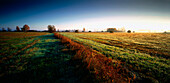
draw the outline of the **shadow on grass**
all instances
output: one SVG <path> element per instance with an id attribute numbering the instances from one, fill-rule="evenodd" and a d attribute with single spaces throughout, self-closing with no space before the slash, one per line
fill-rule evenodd
<path id="1" fill-rule="evenodd" d="M 20 71 L 16 70 L 13 70 L 18 72 L 13 73 L 7 73 L 9 74 L 2 76 L 4 77 L 0 77 L 0 81 L 6 83 L 35 83 L 39 82 L 48 83 L 71 83 L 88 83 L 86 82 L 92 83 L 93 81 L 91 76 L 89 72 L 82 64 L 80 60 L 74 60 L 70 59 L 74 56 L 74 52 L 72 52 L 64 46 L 61 43 L 59 39 L 56 39 L 52 36 L 54 35 L 48 35 L 44 36 L 40 36 L 43 38 L 41 40 L 31 47 L 27 49 L 30 49 L 36 47 L 40 49 L 25 55 L 30 55 L 32 56 L 28 58 L 21 58 L 22 60 L 18 63 L 15 64 L 22 64 L 26 62 L 28 63 L 24 65 L 23 65 L 21 70 Z M 18 54 L 18 56 L 25 54 L 26 50 Z M 63 50 L 63 49 L 67 49 L 68 50 Z M 17 59 L 19 58 L 21 57 L 17 57 Z"/>

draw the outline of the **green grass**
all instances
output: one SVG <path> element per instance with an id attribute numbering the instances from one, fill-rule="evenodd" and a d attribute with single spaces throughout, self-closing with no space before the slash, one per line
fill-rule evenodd
<path id="1" fill-rule="evenodd" d="M 30 38 L 27 38 L 27 37 L 24 39 L 21 38 L 22 42 L 20 42 L 20 48 L 27 46 L 24 44 L 29 44 L 35 40 L 38 40 L 31 46 L 23 50 L 10 58 L 7 59 L 2 61 L 0 64 L 1 64 L 0 69 L 0 80 L 4 82 L 15 83 L 21 83 L 19 82 L 26 83 L 35 83 L 39 82 L 58 83 L 73 83 L 75 82 L 86 83 L 86 81 L 81 79 L 85 79 L 88 77 L 84 77 L 90 73 L 84 69 L 81 70 L 80 63 L 75 62 L 77 61 L 72 61 L 71 59 L 75 54 L 73 53 L 62 44 L 59 39 L 56 39 L 53 34 L 47 34 L 49 35 L 44 35 L 34 36 Z M 11 44 L 15 42 L 17 42 L 20 40 L 17 38 L 10 38 Z M 18 51 L 18 49 L 14 49 L 14 51 Z M 15 44 L 14 46 L 18 45 L 19 44 Z M 13 41 L 11 40 L 17 40 L 15 41 L 11 42 Z M 7 47 L 9 46 L 5 46 L 3 47 Z M 6 51 L 10 52 L 9 50 Z M 3 57 L 5 56 L 3 55 L 2 55 Z M 24 34 L 26 33 L 21 33 Z"/>
<path id="2" fill-rule="evenodd" d="M 135 49 L 130 49 L 118 47 L 105 44 L 103 44 L 99 42 L 92 40 L 91 39 L 96 39 L 100 37 L 101 38 L 107 38 L 107 35 L 105 35 L 101 34 L 105 37 L 98 36 L 99 33 L 95 34 L 89 34 L 68 33 L 59 33 L 73 40 L 74 41 L 78 42 L 84 45 L 88 46 L 97 51 L 107 56 L 108 57 L 112 57 L 114 59 L 119 60 L 123 62 L 125 62 L 125 66 L 126 66 L 130 69 L 134 69 L 132 70 L 136 72 L 140 75 L 143 75 L 151 77 L 160 82 L 167 82 L 170 78 L 170 60 L 165 58 L 159 57 L 155 57 L 150 55 L 146 53 L 143 53 L 135 51 Z M 126 40 L 130 41 L 131 40 L 126 38 Z M 86 39 L 89 37 L 90 39 Z M 121 37 L 118 39 L 122 39 Z M 109 35 L 108 38 L 110 37 Z M 115 38 L 114 36 L 113 38 Z M 145 41 L 146 43 L 146 40 Z"/>
<path id="3" fill-rule="evenodd" d="M 1 36 L 0 39 L 0 48 L 1 46 L 0 51 L 0 58 L 1 58 L 12 55 L 18 51 L 19 50 L 20 50 L 30 44 L 34 41 L 39 39 L 40 38 L 36 36 L 43 35 L 49 34 L 47 33 L 31 33 L 15 32 L 1 32 L 0 35 Z"/>

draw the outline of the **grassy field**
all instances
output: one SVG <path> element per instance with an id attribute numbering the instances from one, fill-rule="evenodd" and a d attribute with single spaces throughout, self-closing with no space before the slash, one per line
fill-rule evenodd
<path id="1" fill-rule="evenodd" d="M 141 33 L 67 33 L 63 32 L 58 34 L 58 33 L 34 32 L 1 32 L 0 35 L 0 82 L 4 81 L 8 83 L 16 83 L 20 82 L 25 83 L 46 82 L 55 83 L 53 82 L 76 83 L 85 83 L 89 82 L 96 83 L 110 82 L 117 83 L 131 82 L 138 83 L 144 82 L 157 83 L 167 83 L 170 78 L 170 34 Z"/>
<path id="2" fill-rule="evenodd" d="M 78 63 L 75 61 L 71 60 L 71 59 L 75 54 L 71 51 L 65 46 L 60 42 L 60 40 L 55 38 L 53 33 L 33 32 L 26 32 L 28 33 L 20 32 L 3 32 L 1 33 L 0 34 L 0 44 L 1 50 L 0 48 L 1 53 L 0 58 L 0 82 L 5 83 L 35 83 L 39 82 L 58 83 L 86 83 L 89 75 L 88 76 L 89 72 L 82 67 L 80 66 L 80 62 Z"/>
<path id="3" fill-rule="evenodd" d="M 134 71 L 139 78 L 145 78 L 148 80 L 152 80 L 152 82 L 156 82 L 165 83 L 169 81 L 170 77 L 170 41 L 169 43 L 170 38 L 170 34 L 166 34 L 146 33 L 58 33 L 69 38 L 73 40 L 74 41 L 89 47 L 104 55 L 108 57 L 114 59 L 111 61 L 116 62 L 114 61 L 119 61 L 123 62 L 122 66 L 123 65 L 132 71 Z"/>
<path id="4" fill-rule="evenodd" d="M 0 51 L 0 59 L 4 58 L 5 59 L 4 57 L 15 55 L 20 51 L 27 48 L 27 45 L 29 48 L 29 45 L 35 41 L 39 40 L 39 37 L 36 36 L 46 35 L 50 33 L 38 33 L 34 32 L 32 33 L 16 32 L 1 32 L 0 35 L 0 48 L 1 46 Z"/>

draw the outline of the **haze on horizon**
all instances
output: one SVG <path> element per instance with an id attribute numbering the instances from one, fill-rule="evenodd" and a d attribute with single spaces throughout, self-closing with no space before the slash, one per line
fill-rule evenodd
<path id="1" fill-rule="evenodd" d="M 22 27 L 24 24 L 28 24 L 31 28 L 33 30 L 47 30 L 47 26 L 51 24 L 56 26 L 56 29 L 64 30 L 68 29 L 72 30 L 73 29 L 77 29 L 82 30 L 85 26 L 86 30 L 98 31 L 105 30 L 108 28 L 120 28 L 125 27 L 126 30 L 138 31 L 142 31 L 159 32 L 170 31 L 170 1 L 168 0 L 1 0 L 0 3 L 0 10 L 2 11 L 0 14 L 0 27 L 9 27 L 15 30 L 16 26 Z"/>

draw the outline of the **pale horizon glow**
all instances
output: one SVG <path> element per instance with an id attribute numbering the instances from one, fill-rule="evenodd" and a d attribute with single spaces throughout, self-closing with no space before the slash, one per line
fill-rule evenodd
<path id="1" fill-rule="evenodd" d="M 83 30 L 81 29 L 86 28 L 87 30 L 98 31 L 106 31 L 107 28 L 120 28 L 125 27 L 126 30 L 130 30 L 140 32 L 160 32 L 169 31 L 170 29 L 170 18 L 166 17 L 162 18 L 154 16 L 109 16 L 111 17 L 94 18 L 85 19 L 81 20 L 73 21 L 63 24 L 55 24 L 56 28 L 66 30 L 71 30 L 76 29 Z"/>

